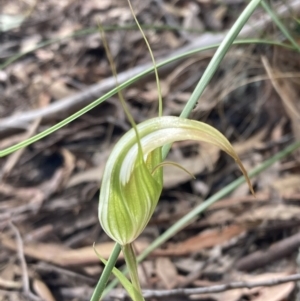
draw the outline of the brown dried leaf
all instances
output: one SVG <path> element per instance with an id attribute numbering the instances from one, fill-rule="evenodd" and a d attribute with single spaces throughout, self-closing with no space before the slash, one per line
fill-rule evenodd
<path id="1" fill-rule="evenodd" d="M 282 301 L 289 297 L 295 286 L 295 283 L 291 282 L 287 283 L 271 287 L 264 287 L 260 290 L 259 294 L 260 295 L 252 300 L 254 301 Z"/>
<path id="2" fill-rule="evenodd" d="M 208 211 L 213 210 L 240 206 L 244 204 L 249 204 L 247 203 L 254 204 L 260 204 L 269 200 L 270 198 L 270 193 L 266 193 L 265 192 L 261 193 L 257 193 L 255 198 L 251 195 L 244 196 L 238 197 L 234 197 L 226 198 L 214 204 L 208 208 Z"/>
<path id="3" fill-rule="evenodd" d="M 152 287 L 151 278 L 150 278 L 153 273 L 154 275 L 154 261 L 152 260 L 146 260 L 148 261 L 144 261 L 138 265 L 138 270 L 139 280 L 142 288 L 150 288 Z"/>
<path id="4" fill-rule="evenodd" d="M 252 150 L 255 148 L 259 147 L 264 143 L 262 142 L 266 135 L 268 131 L 268 127 L 267 129 L 266 127 L 262 129 L 257 133 L 246 140 L 244 141 L 233 143 L 233 146 L 238 155 L 240 155 Z"/>
<path id="5" fill-rule="evenodd" d="M 225 224 L 229 222 L 232 222 L 235 218 L 236 217 L 234 213 L 229 210 L 225 209 L 221 210 L 220 210 L 210 213 L 208 216 L 201 220 L 199 224 L 202 225 L 210 226 L 213 225 L 221 225 Z"/>
<path id="6" fill-rule="evenodd" d="M 75 92 L 74 89 L 69 88 L 63 80 L 59 80 L 57 79 L 51 86 L 50 84 L 49 90 L 48 90 L 51 96 L 55 99 L 61 99 L 68 96 L 72 95 Z"/>
<path id="7" fill-rule="evenodd" d="M 63 262 L 60 262 L 59 258 L 60 257 L 56 255 L 59 255 L 66 251 L 65 247 L 61 245 L 49 244 L 38 243 L 32 244 L 26 244 L 25 242 L 24 247 L 24 254 L 29 257 L 45 261 L 54 263 L 59 265 L 63 265 Z M 14 251 L 17 251 L 17 246 L 14 240 L 11 239 L 3 235 L 1 237 L 0 235 L 2 245 L 7 248 Z"/>
<path id="8" fill-rule="evenodd" d="M 167 289 L 171 289 L 177 286 L 179 278 L 178 277 L 177 270 L 175 266 L 169 258 L 164 257 L 160 257 L 156 259 L 156 273 L 160 279 L 163 283 L 164 287 Z"/>
<path id="9" fill-rule="evenodd" d="M 1 279 L 5 279 L 7 281 L 13 281 L 15 276 L 14 265 L 14 259 L 15 258 L 11 257 L 8 263 L 4 264 L 6 265 L 0 269 L 0 277 Z"/>
<path id="10" fill-rule="evenodd" d="M 262 61 L 274 88 L 280 97 L 282 101 L 287 114 L 290 118 L 292 123 L 293 132 L 298 141 L 300 138 L 300 108 L 298 98 L 298 92 L 296 91 L 295 86 L 291 83 L 289 79 L 283 79 L 285 78 L 279 79 L 277 77 L 281 73 L 271 67 L 266 57 L 262 57 Z"/>
<path id="11" fill-rule="evenodd" d="M 183 20 L 183 27 L 186 28 L 197 28 L 200 32 L 200 30 L 204 30 L 204 26 L 198 16 L 200 12 L 200 8 L 197 3 L 192 2 L 188 2 L 186 6 L 185 12 Z"/>
<path id="12" fill-rule="evenodd" d="M 81 183 L 96 182 L 100 183 L 103 174 L 104 168 L 105 167 L 104 164 L 102 164 L 98 166 L 78 173 L 71 177 L 67 185 L 67 188 L 75 186 L 81 184 Z"/>
<path id="13" fill-rule="evenodd" d="M 215 246 L 220 245 L 241 234 L 245 232 L 247 228 L 243 225 L 232 225 L 221 229 L 210 229 L 202 232 L 198 235 L 186 240 L 176 244 L 170 244 L 166 250 L 160 250 L 159 254 L 166 256 L 170 256 L 175 255 L 177 256 L 191 254 L 189 253 L 197 252 L 206 248 L 210 248 Z"/>
<path id="14" fill-rule="evenodd" d="M 62 253 L 58 258 L 59 261 L 63 263 L 63 265 L 81 265 L 86 264 L 95 263 L 99 262 L 97 255 L 96 255 L 92 246 L 87 246 L 89 247 L 85 247 L 78 249 L 72 250 L 68 250 Z M 102 243 L 95 245 L 95 247 L 100 255 L 105 258 L 109 257 L 112 251 L 115 244 L 115 242 L 109 242 L 105 243 Z M 135 248 L 140 252 L 144 250 L 148 245 L 148 243 L 144 242 L 135 242 Z"/>
<path id="15" fill-rule="evenodd" d="M 0 277 L 0 288 L 9 289 L 18 289 L 22 288 L 23 285 L 22 282 L 19 282 L 10 280 L 3 278 Z"/>
<path id="16" fill-rule="evenodd" d="M 99 260 L 92 246 L 84 247 L 76 249 L 69 249 L 63 245 L 54 244 L 38 243 L 24 243 L 24 254 L 29 257 L 40 260 L 53 263 L 62 266 L 77 266 L 87 264 L 98 263 Z M 115 244 L 114 242 L 99 243 L 95 247 L 101 256 L 105 258 L 109 257 L 112 251 Z M 17 247 L 14 240 L 13 240 L 3 235 L 0 236 L 2 245 L 8 249 L 16 251 Z M 140 241 L 136 241 L 135 244 L 136 249 L 140 252 L 144 250 L 148 245 L 148 243 Z"/>
<path id="17" fill-rule="evenodd" d="M 34 279 L 33 283 L 33 287 L 38 296 L 42 298 L 42 300 L 47 301 L 56 301 L 56 299 L 55 299 L 47 285 L 42 281 L 38 279 Z"/>
<path id="18" fill-rule="evenodd" d="M 157 90 L 157 86 L 156 82 L 150 82 L 148 83 L 147 83 L 145 88 L 147 89 L 146 91 L 142 92 L 140 90 L 138 91 L 138 95 L 146 100 L 146 102 L 157 102 L 158 98 L 159 95 Z M 167 96 L 170 90 L 170 88 L 169 83 L 165 80 L 160 80 L 161 94 L 162 98 L 163 98 Z"/>
<path id="19" fill-rule="evenodd" d="M 284 177 L 282 177 L 272 182 L 272 186 L 280 195 L 287 194 L 292 194 L 300 192 L 300 184 L 299 186 L 300 180 L 300 175 L 298 174 L 290 174 L 283 178 Z"/>
<path id="20" fill-rule="evenodd" d="M 270 221 L 287 220 L 296 219 L 300 219 L 300 207 L 296 206 L 281 204 L 275 205 L 277 204 L 269 204 L 264 206 L 256 208 L 249 212 L 247 212 L 238 217 L 237 217 L 236 221 L 242 223 L 261 224 L 259 223 Z"/>
<path id="21" fill-rule="evenodd" d="M 70 177 L 75 167 L 75 157 L 71 152 L 66 149 L 63 148 L 61 151 L 61 155 L 62 154 L 64 159 L 63 170 L 63 179 L 61 186 L 60 184 L 60 188 L 63 188 L 69 180 Z"/>
<path id="22" fill-rule="evenodd" d="M 167 13 L 177 17 L 183 17 L 188 13 L 188 9 L 185 7 L 177 7 L 173 5 L 166 2 L 163 3 L 163 8 L 166 12 Z"/>
<path id="23" fill-rule="evenodd" d="M 217 301 L 236 301 L 240 300 L 244 296 L 249 298 L 253 301 L 282 301 L 289 296 L 295 285 L 296 284 L 292 283 L 286 283 L 275 286 L 269 287 L 255 287 L 250 289 L 246 288 L 243 288 L 225 291 L 221 293 L 209 294 L 205 294 L 206 297 L 211 298 Z M 233 281 L 250 281 L 248 282 L 264 281 L 272 279 L 277 279 L 287 275 L 287 273 L 264 273 L 266 274 L 254 275 L 244 275 Z M 191 298 L 198 300 L 196 294 Z M 200 295 L 200 297 L 204 298 L 204 295 Z"/>
<path id="24" fill-rule="evenodd" d="M 181 158 L 178 160 L 173 160 L 182 166 L 192 174 L 195 175 L 214 165 L 219 158 L 220 150 L 213 146 L 206 144 L 202 144 L 198 155 L 188 158 Z M 171 188 L 191 180 L 191 176 L 185 172 L 177 169 L 173 166 L 164 166 L 164 188 Z"/>
<path id="25" fill-rule="evenodd" d="M 182 40 L 178 39 L 178 38 L 173 32 L 169 31 L 168 31 L 163 34 L 163 38 L 168 44 L 170 48 L 176 49 L 182 45 L 183 44 Z"/>

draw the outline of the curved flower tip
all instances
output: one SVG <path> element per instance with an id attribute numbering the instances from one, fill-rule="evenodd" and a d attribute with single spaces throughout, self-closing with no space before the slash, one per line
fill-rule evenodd
<path id="1" fill-rule="evenodd" d="M 186 140 L 197 140 L 207 142 L 218 147 L 230 155 L 238 164 L 246 178 L 251 191 L 254 195 L 253 187 L 241 162 L 230 143 L 219 131 L 204 123 L 188 119 L 164 116 L 151 119 L 144 122 L 137 126 L 140 138 L 140 144 L 142 148 L 142 155 L 139 149 L 136 136 L 133 128 L 123 136 L 115 146 L 108 160 L 105 168 L 101 187 L 99 203 L 99 219 L 103 229 L 110 237 L 121 245 L 125 245 L 130 243 L 136 239 L 145 228 L 155 209 L 163 187 L 163 179 L 162 168 L 155 168 L 162 163 L 161 147 L 172 142 Z"/>

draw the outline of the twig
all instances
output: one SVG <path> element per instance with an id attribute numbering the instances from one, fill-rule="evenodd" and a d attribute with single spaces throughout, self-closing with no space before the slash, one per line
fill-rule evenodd
<path id="1" fill-rule="evenodd" d="M 15 234 L 18 251 L 18 255 L 21 265 L 22 273 L 23 291 L 26 296 L 35 301 L 41 301 L 41 299 L 30 291 L 29 280 L 27 266 L 24 254 L 24 250 L 23 243 L 20 233 L 16 226 L 11 222 L 10 221 L 9 225 L 12 230 Z"/>
<path id="2" fill-rule="evenodd" d="M 8 176 L 8 175 L 17 163 L 23 154 L 25 150 L 24 148 L 23 148 L 10 155 L 10 156 L 6 162 L 5 163 L 0 174 L 0 180 L 3 180 L 1 179 Z M 27 139 L 33 135 L 36 131 L 41 121 L 41 118 L 37 118 L 29 128 L 25 134 L 23 136 L 24 139 Z"/>
<path id="3" fill-rule="evenodd" d="M 297 233 L 272 245 L 268 250 L 264 251 L 257 251 L 248 255 L 248 256 L 244 257 L 237 262 L 235 266 L 238 270 L 251 271 L 259 267 L 264 266 L 269 263 L 287 256 L 294 252 L 299 248 L 300 244 L 300 233 Z"/>
<path id="4" fill-rule="evenodd" d="M 233 282 L 225 284 L 215 285 L 207 287 L 191 288 L 183 288 L 168 290 L 143 290 L 143 296 L 148 299 L 155 298 L 162 298 L 174 296 L 186 296 L 204 294 L 220 293 L 225 291 L 245 288 L 250 289 L 258 287 L 267 287 L 274 286 L 290 282 L 300 281 L 300 273 L 291 275 L 282 277 L 268 280 L 256 281 L 249 281 L 251 282 L 243 281 Z M 92 290 L 85 287 L 78 287 L 74 288 L 64 288 L 60 290 L 61 294 L 66 297 L 71 298 L 75 298 L 80 295 L 81 296 L 85 296 L 83 300 L 89 300 Z M 103 301 L 107 301 L 113 298 L 120 300 L 124 300 L 127 296 L 126 291 L 122 289 L 113 289 L 111 293 L 104 298 Z"/>
<path id="5" fill-rule="evenodd" d="M 0 286 L 1 288 L 12 289 L 18 289 L 22 288 L 22 283 L 20 282 L 9 280 L 5 280 L 7 279 L 0 278 Z"/>
<path id="6" fill-rule="evenodd" d="M 300 115 L 291 99 L 284 93 L 283 92 L 281 87 L 280 86 L 277 71 L 273 69 L 272 68 L 266 56 L 262 56 L 261 60 L 266 71 L 268 76 L 269 77 L 273 87 L 277 93 L 281 98 L 285 107 L 286 107 L 287 113 L 291 116 L 291 120 L 295 118 L 299 120 L 300 119 Z"/>
<path id="7" fill-rule="evenodd" d="M 29 123 L 38 118 L 42 118 L 44 122 L 61 117 L 65 116 L 83 107 L 107 91 L 115 87 L 115 80 L 113 76 L 102 81 L 91 86 L 85 90 L 55 102 L 45 108 L 38 109 L 12 116 L 1 120 L 0 125 L 0 134 L 4 135 L 6 133 L 11 132 L 11 129 L 25 129 Z M 223 40 L 226 33 L 217 34 L 205 33 L 191 43 L 178 49 L 170 56 L 160 59 L 159 62 L 169 58 L 195 49 L 201 47 L 218 43 Z M 257 32 L 261 32 L 269 25 L 272 20 L 270 17 L 263 14 L 259 20 L 255 20 L 244 27 L 239 36 L 239 38 L 245 38 L 250 36 L 254 36 Z M 292 11 L 296 14 L 300 9 L 300 0 L 292 0 L 280 6 L 276 10 L 277 15 L 281 17 L 289 15 Z M 135 67 L 128 71 L 122 72 L 118 74 L 119 85 L 152 66 L 151 62 L 143 65 Z M 164 70 L 168 70 L 174 66 L 174 63 L 166 66 Z"/>
<path id="8" fill-rule="evenodd" d="M 183 288 L 168 290 L 143 290 L 143 296 L 146 298 L 160 298 L 174 296 L 187 296 L 201 294 L 218 293 L 230 290 L 237 289 L 245 288 L 249 289 L 257 287 L 266 287 L 273 286 L 289 282 L 292 282 L 300 280 L 300 274 L 294 274 L 292 275 L 286 276 L 275 279 L 271 279 L 269 280 L 248 282 L 244 281 L 233 282 L 226 284 L 215 285 L 210 287 L 190 288 Z M 122 297 L 121 296 L 119 290 L 118 292 L 118 298 Z M 125 290 L 124 292 L 124 298 L 126 295 Z M 110 298 L 113 294 L 113 291 L 110 296 Z"/>
<path id="9" fill-rule="evenodd" d="M 26 294 L 29 290 L 29 278 L 27 268 L 27 266 L 24 254 L 23 242 L 20 234 L 18 229 L 17 228 L 14 224 L 10 222 L 9 224 L 15 235 L 17 245 L 18 255 L 21 265 L 22 273 L 22 275 L 23 289 Z"/>

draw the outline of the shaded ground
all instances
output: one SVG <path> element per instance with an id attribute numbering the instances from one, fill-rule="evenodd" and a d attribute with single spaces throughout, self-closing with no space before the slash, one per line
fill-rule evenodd
<path id="1" fill-rule="evenodd" d="M 1 243 L 0 254 L 0 300 L 88 300 L 102 270 L 92 247 L 93 242 L 104 257 L 108 257 L 113 244 L 101 230 L 97 215 L 98 194 L 103 168 L 112 147 L 122 134 L 130 128 L 117 97 L 113 96 L 109 100 L 54 134 L 1 161 L 0 210 Z M 211 207 L 195 221 L 154 252 L 140 267 L 142 286 L 148 289 L 167 289 L 205 286 L 241 280 L 258 281 L 280 277 L 297 272 L 297 250 L 300 245 L 300 184 L 299 154 L 293 153 L 256 177 L 253 182 L 257 195 L 256 199 L 251 196 L 246 185 L 242 185 L 229 196 Z M 249 45 L 232 48 L 200 101 L 193 111 L 192 118 L 205 121 L 222 131 L 232 143 L 249 171 L 299 138 L 299 76 L 300 56 L 295 52 L 278 47 Z M 0 70 L 0 145 L 2 149 L 44 130 L 82 106 L 77 96 L 86 93 L 85 104 L 101 96 L 113 86 L 106 81 L 111 75 L 99 32 L 95 32 L 63 40 L 29 53 Z M 118 25 L 118 30 L 107 32 L 108 42 L 119 73 L 125 75 L 136 66 L 144 66 L 151 62 L 148 52 L 139 32 L 127 28 L 133 21 L 126 1 L 101 0 L 73 1 L 14 2 L 3 2 L 0 59 L 3 64 L 16 54 L 27 51 L 44 41 L 68 36 L 75 31 L 97 26 L 100 19 L 104 26 Z M 150 224 L 136 244 L 139 253 L 162 233 L 193 208 L 241 175 L 234 162 L 218 150 L 206 145 L 188 141 L 175 143 L 169 157 L 196 175 L 196 181 L 180 170 L 169 167 L 165 168 L 165 189 Z M 168 56 L 206 34 L 214 44 L 215 34 L 225 33 L 245 6 L 245 2 L 237 0 L 216 2 L 187 0 L 182 1 L 132 1 L 141 24 L 161 26 L 145 31 L 157 60 Z M 213 54 L 212 50 L 188 57 L 161 71 L 165 115 L 179 115 Z M 295 283 L 286 283 L 278 286 L 235 290 L 189 297 L 173 296 L 167 300 L 296 300 L 297 289 Z M 125 90 L 124 96 L 136 121 L 140 122 L 157 114 L 157 94 L 154 78 L 150 76 Z M 251 22 L 254 31 L 252 37 L 262 36 L 281 41 L 282 35 L 266 21 L 259 31 L 254 26 L 258 20 L 268 20 L 263 10 L 258 10 Z M 297 17 L 297 11 L 290 9 L 289 17 L 285 21 L 291 28 L 292 33 L 299 41 L 299 27 L 292 17 Z M 58 108 L 55 113 L 37 114 L 25 120 L 25 112 L 51 112 L 56 104 Z M 90 85 L 105 83 L 100 94 L 90 92 Z M 21 14 L 26 14 L 23 23 L 19 24 Z M 13 16 L 12 21 L 4 19 L 4 15 Z M 64 106 L 67 99 L 71 105 Z"/>

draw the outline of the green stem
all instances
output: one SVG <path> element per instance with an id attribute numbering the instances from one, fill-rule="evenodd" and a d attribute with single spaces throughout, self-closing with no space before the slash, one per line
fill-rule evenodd
<path id="1" fill-rule="evenodd" d="M 115 244 L 115 245 L 107 263 L 105 266 L 100 278 L 98 282 L 91 298 L 90 301 L 99 301 L 104 290 L 111 273 L 115 265 L 121 250 L 121 248 L 119 244 Z"/>
<path id="2" fill-rule="evenodd" d="M 191 96 L 180 115 L 183 118 L 187 118 L 193 109 L 218 68 L 221 62 L 231 46 L 243 27 L 259 4 L 260 4 L 261 0 L 252 0 L 247 6 L 236 21 L 227 34 L 221 43 L 207 67 L 201 78 L 198 83 Z M 169 151 L 172 145 L 165 145 L 163 148 L 163 157 L 165 157 Z"/>
<path id="3" fill-rule="evenodd" d="M 257 7 L 260 4 L 261 0 L 252 0 L 244 10 L 224 38 L 214 55 L 193 92 L 187 104 L 180 115 L 180 117 L 184 117 L 184 118 L 188 117 L 190 113 L 202 94 L 204 90 L 207 86 L 212 77 L 215 73 L 221 62 L 231 46 L 243 27 L 246 23 Z"/>
<path id="4" fill-rule="evenodd" d="M 138 274 L 138 268 L 137 261 L 133 248 L 132 244 L 129 244 L 122 247 L 122 248 L 127 268 L 129 272 L 130 277 L 132 284 L 136 290 L 138 294 L 135 294 L 136 298 L 137 301 L 144 301 L 144 297 L 143 299 Z"/>

